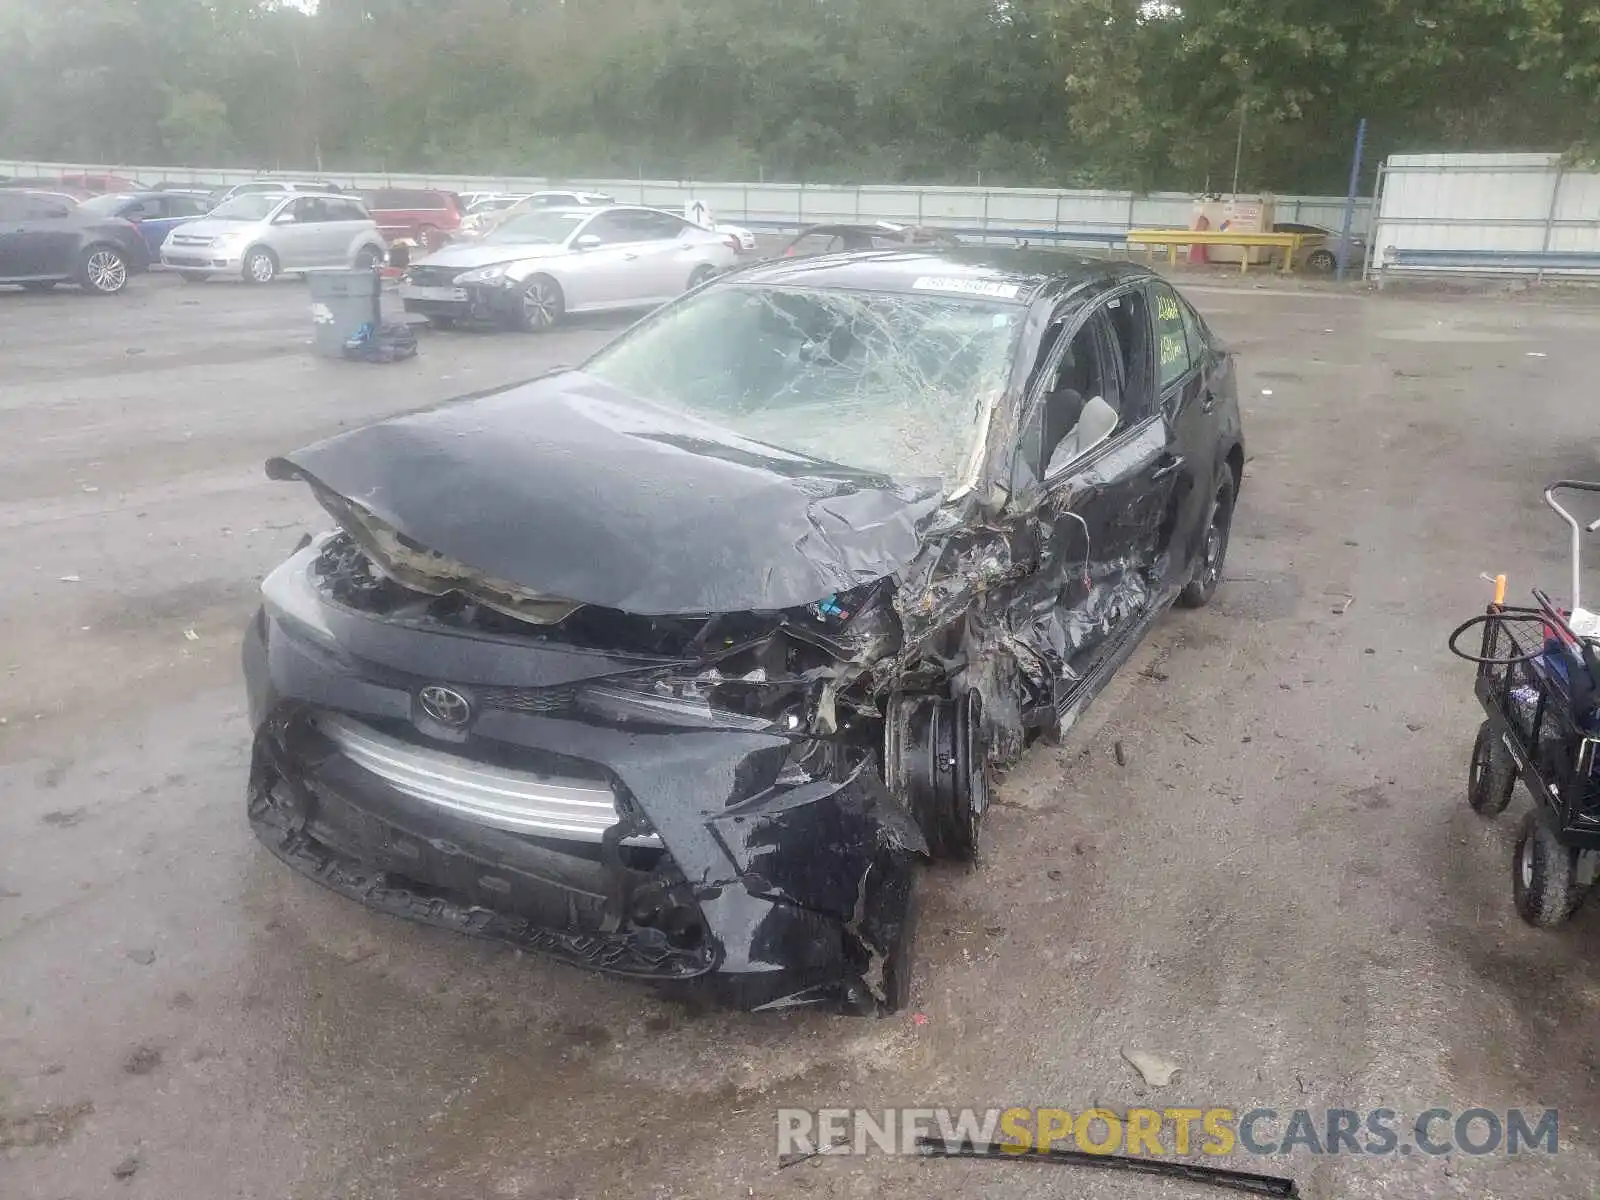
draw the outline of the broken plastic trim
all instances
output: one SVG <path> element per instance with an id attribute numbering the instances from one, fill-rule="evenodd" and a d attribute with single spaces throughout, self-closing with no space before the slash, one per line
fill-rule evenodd
<path id="1" fill-rule="evenodd" d="M 916 1143 L 919 1154 L 929 1157 L 976 1158 L 1015 1161 L 1047 1162 L 1056 1165 L 1085 1167 L 1181 1179 L 1223 1189 L 1270 1197 L 1298 1198 L 1297 1182 L 1292 1178 L 1173 1161 L 1054 1148 L 1036 1149 L 998 1143 L 979 1143 L 921 1136 Z"/>

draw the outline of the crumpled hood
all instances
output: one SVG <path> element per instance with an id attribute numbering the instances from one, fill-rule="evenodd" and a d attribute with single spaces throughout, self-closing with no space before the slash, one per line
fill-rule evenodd
<path id="1" fill-rule="evenodd" d="M 269 477 L 303 479 L 360 507 L 423 549 L 549 597 L 648 615 L 697 614 L 796 607 L 892 574 L 919 553 L 923 528 L 940 504 L 940 488 L 931 481 L 908 484 L 791 454 L 636 398 L 576 370 L 345 433 L 267 463 Z"/>
<path id="2" fill-rule="evenodd" d="M 465 270 L 502 263 L 557 256 L 568 253 L 564 246 L 541 243 L 520 244 L 505 242 L 485 243 L 480 241 L 467 244 L 453 244 L 414 262 L 416 266 L 443 267 Z"/>

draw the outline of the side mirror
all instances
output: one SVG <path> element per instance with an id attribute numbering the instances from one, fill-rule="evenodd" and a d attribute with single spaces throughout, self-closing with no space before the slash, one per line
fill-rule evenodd
<path id="1" fill-rule="evenodd" d="M 584 234 L 575 239 L 573 243 L 573 248 L 580 251 L 585 251 L 597 248 L 603 244 L 602 240 L 598 235 L 590 234 Z"/>
<path id="2" fill-rule="evenodd" d="M 276 225 L 283 224 L 291 224 L 296 222 L 296 218 L 294 214 L 289 212 L 284 212 L 273 218 L 272 224 Z"/>

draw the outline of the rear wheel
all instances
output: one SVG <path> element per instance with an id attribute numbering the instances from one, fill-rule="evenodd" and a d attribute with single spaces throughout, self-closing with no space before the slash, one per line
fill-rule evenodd
<path id="1" fill-rule="evenodd" d="M 700 286 L 712 277 L 715 273 L 714 268 L 704 263 L 694 268 L 688 280 L 687 289 L 692 290 Z"/>
<path id="2" fill-rule="evenodd" d="M 427 251 L 432 251 L 440 240 L 438 228 L 432 225 L 422 225 L 417 232 L 417 242 Z"/>
<path id="3" fill-rule="evenodd" d="M 85 253 L 79 268 L 78 279 L 79 285 L 86 293 L 97 295 L 112 295 L 121 292 L 126 286 L 129 274 L 127 261 L 119 250 L 109 246 L 101 245 L 90 247 Z"/>
<path id="4" fill-rule="evenodd" d="M 1513 891 L 1517 912 L 1529 925 L 1554 929 L 1569 918 L 1583 898 L 1583 891 L 1575 881 L 1577 852 L 1562 844 L 1556 836 L 1553 817 L 1541 806 L 1529 812 L 1521 829 L 1513 859 Z"/>
<path id="5" fill-rule="evenodd" d="M 372 246 L 364 246 L 356 255 L 354 261 L 354 269 L 368 271 L 375 269 L 380 266 L 383 258 L 382 253 Z"/>
<path id="6" fill-rule="evenodd" d="M 57 281 L 51 280 L 44 281 L 34 281 L 26 282 L 21 285 L 25 291 L 40 293 L 48 292 L 54 289 Z"/>
<path id="7" fill-rule="evenodd" d="M 256 284 L 266 284 L 272 282 L 279 270 L 279 265 L 274 253 L 263 247 L 254 247 L 245 255 L 242 267 L 242 276 L 246 282 Z"/>
<path id="8" fill-rule="evenodd" d="M 1195 567 L 1195 574 L 1178 596 L 1177 603 L 1185 607 L 1200 607 L 1209 603 L 1219 585 L 1226 557 L 1234 504 L 1234 486 L 1231 471 L 1225 471 L 1213 497 L 1205 540 L 1200 558 Z"/>
<path id="9" fill-rule="evenodd" d="M 559 322 L 564 313 L 564 297 L 558 283 L 547 276 L 537 275 L 524 283 L 518 299 L 518 308 L 511 318 L 512 327 L 529 332 L 539 332 L 550 328 Z"/>

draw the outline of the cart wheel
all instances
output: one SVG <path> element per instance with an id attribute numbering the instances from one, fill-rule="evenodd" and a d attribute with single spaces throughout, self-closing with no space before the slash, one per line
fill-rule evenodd
<path id="1" fill-rule="evenodd" d="M 1473 810 L 1484 816 L 1495 816 L 1504 811 L 1512 798 L 1517 777 L 1514 760 L 1499 737 L 1493 732 L 1490 722 L 1486 720 L 1480 725 L 1473 747 L 1469 772 L 1468 801 Z"/>
<path id="2" fill-rule="evenodd" d="M 1528 813 L 1518 838 L 1513 861 L 1513 888 L 1515 905 L 1520 916 L 1531 925 L 1543 928 L 1555 928 L 1569 918 L 1582 900 L 1584 892 L 1575 882 L 1576 852 L 1559 841 L 1545 809 L 1539 807 Z"/>

